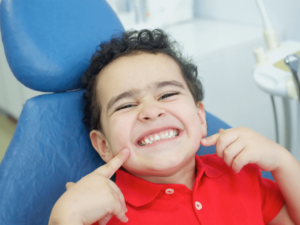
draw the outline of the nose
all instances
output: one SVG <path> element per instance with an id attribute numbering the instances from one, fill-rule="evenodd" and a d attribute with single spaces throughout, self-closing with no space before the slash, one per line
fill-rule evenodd
<path id="1" fill-rule="evenodd" d="M 160 107 L 158 103 L 154 102 L 150 102 L 148 103 L 144 103 L 142 108 L 138 116 L 139 120 L 143 122 L 156 120 L 157 118 L 162 117 L 164 116 L 166 112 L 165 111 L 162 107 Z"/>

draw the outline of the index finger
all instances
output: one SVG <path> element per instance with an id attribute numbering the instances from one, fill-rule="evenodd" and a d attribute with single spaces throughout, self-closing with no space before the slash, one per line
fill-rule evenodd
<path id="1" fill-rule="evenodd" d="M 95 171 L 108 178 L 111 178 L 113 175 L 123 164 L 129 157 L 130 154 L 129 149 L 125 148 L 117 154 L 117 155 L 104 165 L 95 170 Z"/>
<path id="2" fill-rule="evenodd" d="M 209 137 L 201 139 L 201 144 L 204 146 L 209 146 L 216 145 L 217 143 L 218 138 L 220 137 L 221 133 L 217 133 Z"/>

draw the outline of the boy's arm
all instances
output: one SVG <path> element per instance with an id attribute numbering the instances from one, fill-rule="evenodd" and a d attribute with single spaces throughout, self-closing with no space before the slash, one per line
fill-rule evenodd
<path id="1" fill-rule="evenodd" d="M 224 159 L 225 163 L 238 173 L 244 166 L 250 163 L 253 164 L 257 164 L 263 171 L 271 171 L 273 176 L 277 183 L 286 201 L 286 209 L 285 205 L 280 212 L 271 222 L 271 224 L 289 224 L 289 216 L 295 224 L 300 224 L 300 164 L 288 151 L 278 144 L 247 128 L 240 127 L 226 130 L 221 129 L 218 134 L 213 135 L 207 138 L 201 140 L 201 144 L 205 146 L 216 145 L 216 154 L 220 157 Z"/>
<path id="2" fill-rule="evenodd" d="M 287 212 L 295 224 L 300 224 L 300 164 L 285 148 L 279 152 L 281 153 L 280 160 L 280 164 L 278 168 L 272 171 L 271 171 L 273 176 L 281 191 L 285 199 L 286 203 L 286 208 L 281 210 L 279 214 L 272 220 L 270 224 L 287 224 Z"/>
<path id="3" fill-rule="evenodd" d="M 294 225 L 294 224 L 289 215 L 286 208 L 286 205 L 284 205 L 280 211 L 275 217 L 272 221 L 269 222 L 268 225 L 283 225 L 281 224 L 288 225 Z"/>

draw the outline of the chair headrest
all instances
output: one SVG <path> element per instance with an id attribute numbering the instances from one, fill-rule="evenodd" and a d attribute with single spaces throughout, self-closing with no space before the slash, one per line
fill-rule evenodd
<path id="1" fill-rule="evenodd" d="M 33 0 L 29 1 L 9 0 L 2 0 L 0 7 L 0 16 L 2 40 L 4 45 L 5 52 L 10 68 L 17 79 L 26 86 L 35 90 L 49 92 L 61 92 L 76 89 L 81 87 L 81 78 L 84 72 L 89 66 L 91 57 L 101 42 L 110 40 L 111 36 L 125 31 L 122 24 L 105 0 L 91 0 L 87 1 L 77 0 L 65 0 L 61 1 L 45 0 Z"/>

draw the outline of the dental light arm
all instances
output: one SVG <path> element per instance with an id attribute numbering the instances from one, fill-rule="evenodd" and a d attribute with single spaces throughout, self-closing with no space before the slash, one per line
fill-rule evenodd
<path id="1" fill-rule="evenodd" d="M 260 11 L 265 29 L 264 28 L 263 34 L 267 48 L 268 51 L 272 51 L 278 49 L 280 46 L 279 42 L 278 42 L 276 34 L 274 29 L 272 28 L 271 23 L 269 19 L 263 4 L 262 1 L 263 0 L 256 0 L 256 2 Z"/>

